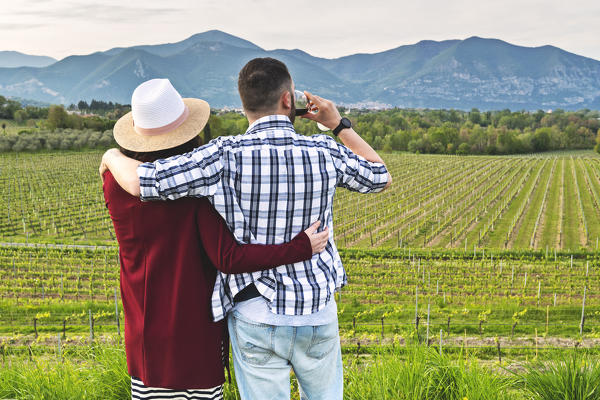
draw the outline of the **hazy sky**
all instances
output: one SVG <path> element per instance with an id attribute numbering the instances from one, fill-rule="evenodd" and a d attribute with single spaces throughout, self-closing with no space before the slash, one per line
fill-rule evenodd
<path id="1" fill-rule="evenodd" d="M 316 56 L 331 58 L 361 52 L 372 53 L 423 40 L 463 39 L 472 36 L 501 39 L 517 45 L 536 46 L 550 44 L 571 52 L 600 60 L 600 0 L 506 0 L 502 1 L 468 0 L 416 0 L 410 1 L 388 0 L 311 0 L 293 1 L 251 0 L 106 0 L 102 1 L 74 0 L 3 0 L 0 16 L 0 50 L 15 50 L 31 54 L 48 55 L 59 59 L 72 54 L 86 54 L 115 47 L 180 41 L 196 33 L 218 29 L 248 40 L 268 50 L 278 48 L 298 48 Z"/>

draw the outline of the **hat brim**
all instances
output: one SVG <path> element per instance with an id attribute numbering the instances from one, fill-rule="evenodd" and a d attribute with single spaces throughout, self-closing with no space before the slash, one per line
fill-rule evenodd
<path id="1" fill-rule="evenodd" d="M 210 105 L 205 101 L 200 99 L 190 98 L 184 98 L 183 101 L 189 110 L 189 114 L 185 121 L 175 129 L 167 132 L 156 135 L 146 135 L 138 133 L 134 128 L 132 112 L 130 112 L 119 119 L 116 123 L 113 129 L 114 140 L 123 148 L 131 151 L 142 152 L 149 152 L 162 150 L 176 147 L 187 142 L 192 139 L 200 133 L 206 124 L 210 116 Z"/>

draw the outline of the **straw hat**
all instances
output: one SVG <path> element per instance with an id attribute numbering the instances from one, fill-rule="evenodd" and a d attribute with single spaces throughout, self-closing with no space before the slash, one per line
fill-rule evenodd
<path id="1" fill-rule="evenodd" d="M 133 93 L 131 103 L 132 111 L 125 115 L 116 122 L 113 131 L 116 142 L 124 149 L 140 152 L 149 152 L 172 148 L 185 143 L 199 134 L 207 123 L 210 115 L 210 106 L 205 100 L 190 98 L 182 99 L 168 79 L 152 79 L 139 85 Z"/>

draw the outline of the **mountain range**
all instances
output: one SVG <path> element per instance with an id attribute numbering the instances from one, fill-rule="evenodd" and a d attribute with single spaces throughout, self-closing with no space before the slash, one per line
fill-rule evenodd
<path id="1" fill-rule="evenodd" d="M 333 59 L 315 57 L 301 50 L 266 50 L 248 41 L 216 30 L 194 35 L 177 43 L 116 48 L 87 55 L 71 56 L 45 66 L 0 67 L 0 94 L 51 103 L 69 104 L 94 99 L 129 104 L 133 89 L 146 79 L 167 77 L 184 97 L 201 97 L 217 108 L 241 106 L 237 90 L 237 75 L 242 66 L 254 57 L 274 57 L 286 63 L 294 79 L 296 88 L 308 90 L 346 106 L 373 108 L 379 107 L 480 109 L 484 110 L 509 108 L 515 110 L 600 108 L 600 61 L 573 54 L 552 46 L 528 47 L 517 46 L 500 40 L 474 37 L 463 40 L 424 41 L 373 54 L 359 54 Z M 0 53 L 0 65 L 5 65 L 3 53 Z"/>
<path id="2" fill-rule="evenodd" d="M 14 51 L 0 51 L 0 67 L 6 67 L 10 68 L 26 66 L 33 67 L 45 67 L 52 64 L 56 62 L 57 60 L 51 57 L 30 55 Z"/>

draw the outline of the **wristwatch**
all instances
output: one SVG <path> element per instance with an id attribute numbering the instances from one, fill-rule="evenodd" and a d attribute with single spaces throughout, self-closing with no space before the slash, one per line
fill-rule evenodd
<path id="1" fill-rule="evenodd" d="M 352 127 L 352 123 L 351 122 L 348 118 L 344 117 L 342 118 L 341 119 L 339 125 L 335 128 L 332 131 L 335 136 L 339 136 L 338 135 L 343 129 L 347 129 Z"/>

